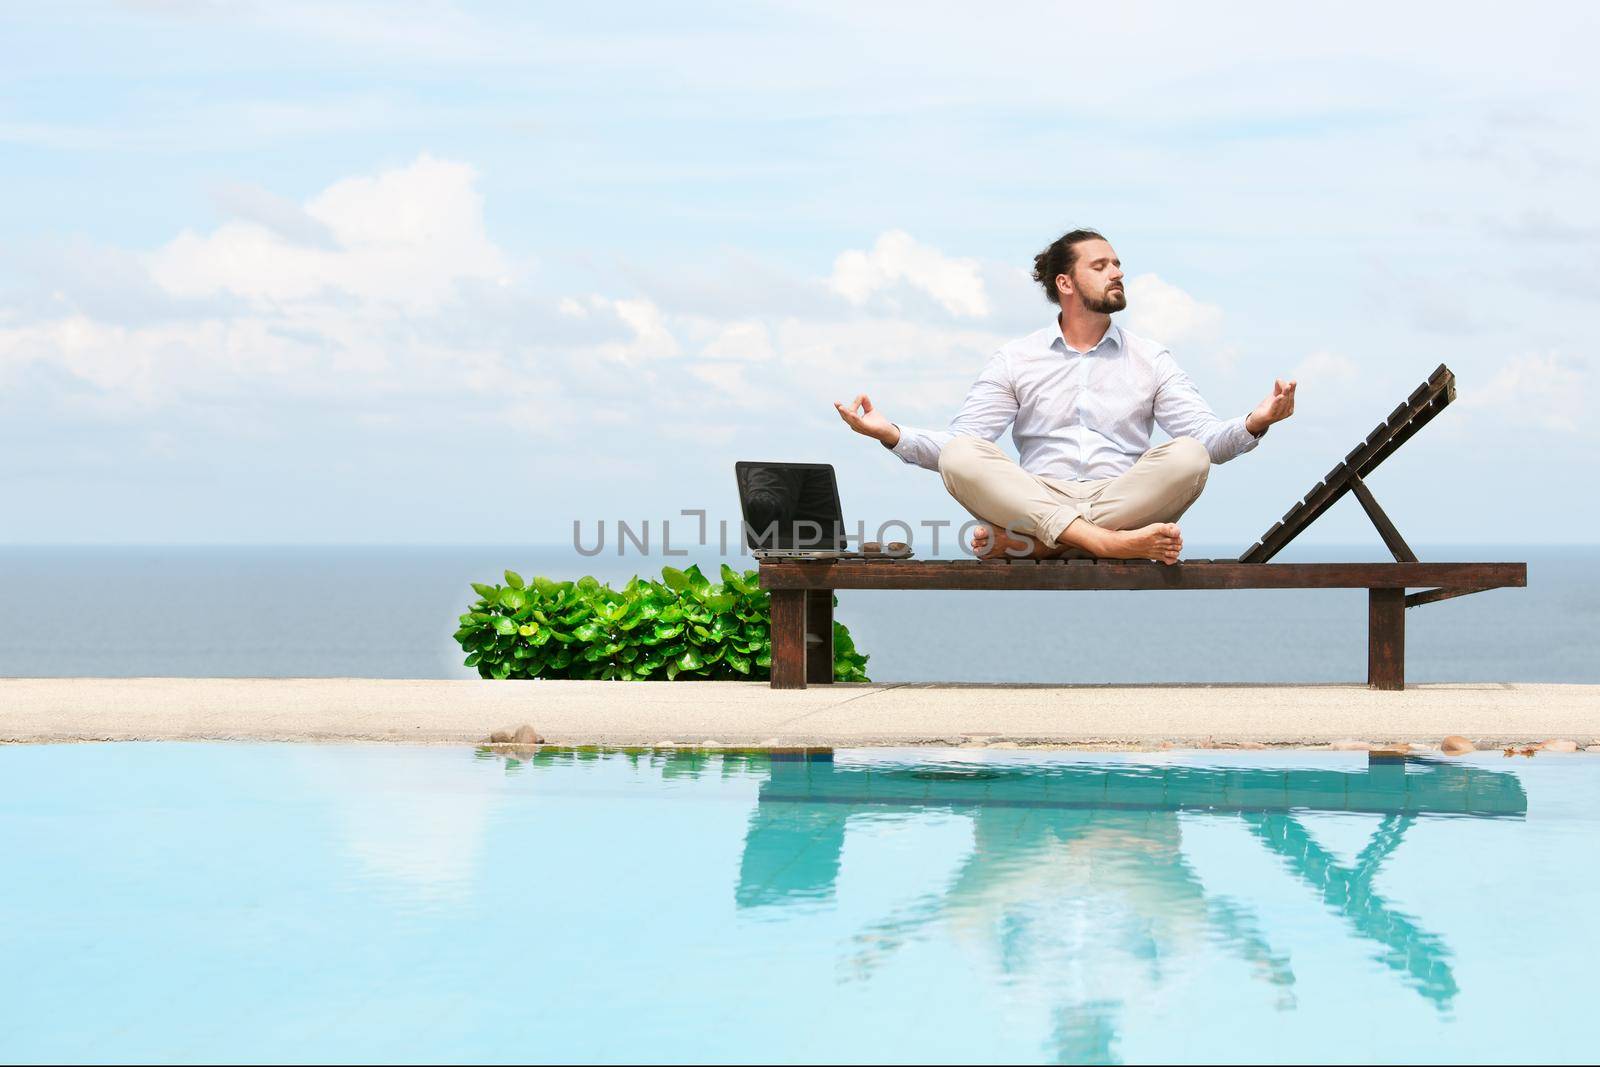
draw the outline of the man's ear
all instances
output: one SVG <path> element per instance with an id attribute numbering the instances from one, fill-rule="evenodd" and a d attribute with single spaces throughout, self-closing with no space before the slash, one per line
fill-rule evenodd
<path id="1" fill-rule="evenodd" d="M 1069 276 L 1065 274 L 1058 274 L 1055 279 L 1055 283 L 1058 294 L 1063 297 L 1070 296 L 1072 291 L 1071 286 L 1071 280 Z"/>

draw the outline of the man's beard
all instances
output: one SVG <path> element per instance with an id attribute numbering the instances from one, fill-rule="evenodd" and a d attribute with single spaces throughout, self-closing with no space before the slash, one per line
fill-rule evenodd
<path id="1" fill-rule="evenodd" d="M 1097 298 L 1083 297 L 1084 307 L 1091 312 L 1109 314 L 1123 310 L 1127 303 L 1125 290 L 1121 288 L 1111 288 Z"/>

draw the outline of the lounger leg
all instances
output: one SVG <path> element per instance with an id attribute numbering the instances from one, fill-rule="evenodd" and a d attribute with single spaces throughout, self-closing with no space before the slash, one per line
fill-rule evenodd
<path id="1" fill-rule="evenodd" d="M 805 679 L 808 684 L 830 684 L 834 681 L 833 640 L 833 590 L 807 590 L 806 595 L 806 670 Z"/>
<path id="2" fill-rule="evenodd" d="M 807 590 L 779 589 L 770 592 L 770 619 L 771 657 L 770 686 L 775 689 L 802 689 L 806 687 L 806 640 Z"/>
<path id="3" fill-rule="evenodd" d="M 1369 688 L 1398 691 L 1404 689 L 1405 621 L 1405 589 L 1386 589 L 1374 588 L 1369 590 Z"/>

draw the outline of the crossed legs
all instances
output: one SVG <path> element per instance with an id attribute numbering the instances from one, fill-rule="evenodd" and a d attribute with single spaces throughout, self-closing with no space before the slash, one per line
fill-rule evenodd
<path id="1" fill-rule="evenodd" d="M 975 516 L 990 525 L 975 530 L 973 550 L 978 557 L 1049 558 L 1080 552 L 1103 558 L 1146 559 L 1175 563 L 1183 545 L 1176 521 L 1204 489 L 1210 462 L 1205 448 L 1192 438 L 1179 438 L 1147 451 L 1128 472 L 1116 478 L 1094 483 L 1064 483 L 1027 473 L 992 442 L 958 436 L 941 450 L 939 469 L 949 492 Z"/>

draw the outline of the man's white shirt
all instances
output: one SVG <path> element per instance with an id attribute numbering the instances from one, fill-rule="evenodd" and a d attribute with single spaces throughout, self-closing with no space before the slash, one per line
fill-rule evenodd
<path id="1" fill-rule="evenodd" d="M 1001 347 L 989 360 L 946 432 L 903 426 L 893 452 L 905 462 L 936 470 L 941 448 L 958 434 L 996 441 L 1010 424 L 1022 468 L 1037 475 L 1069 482 L 1113 478 L 1127 471 L 1151 446 L 1152 427 L 1156 425 L 1173 438 L 1191 436 L 1205 446 L 1213 463 L 1223 463 L 1254 448 L 1259 440 L 1245 428 L 1245 418 L 1219 419 L 1164 346 L 1130 333 L 1113 322 L 1099 342 L 1084 353 L 1067 346 L 1057 322 Z"/>

